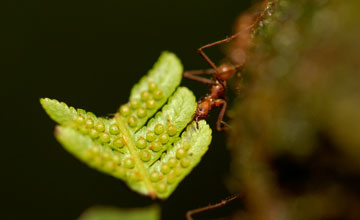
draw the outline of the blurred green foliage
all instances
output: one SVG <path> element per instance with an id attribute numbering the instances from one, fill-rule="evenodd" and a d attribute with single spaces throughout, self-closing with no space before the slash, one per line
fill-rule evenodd
<path id="1" fill-rule="evenodd" d="M 133 209 L 121 209 L 109 207 L 96 206 L 88 209 L 77 219 L 80 220 L 159 220 L 161 215 L 159 206 L 153 205 L 153 206 L 141 208 Z"/>
<path id="2" fill-rule="evenodd" d="M 250 53 L 242 79 L 237 81 L 244 86 L 234 109 L 233 131 L 229 140 L 232 156 L 232 170 L 229 185 L 232 190 L 245 194 L 245 211 L 239 212 L 233 217 L 242 219 L 358 219 L 360 215 L 360 69 L 360 16 L 359 12 L 360 2 L 356 0 L 272 0 L 263 20 L 254 34 L 254 48 Z"/>

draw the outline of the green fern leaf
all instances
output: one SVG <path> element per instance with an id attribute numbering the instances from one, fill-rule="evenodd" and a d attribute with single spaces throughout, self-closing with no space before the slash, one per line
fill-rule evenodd
<path id="1" fill-rule="evenodd" d="M 104 207 L 100 206 L 92 207 L 85 211 L 78 219 L 79 220 L 160 220 L 161 216 L 160 209 L 160 207 L 155 205 L 150 207 L 131 209 L 121 209 L 113 207 Z"/>
<path id="2" fill-rule="evenodd" d="M 196 165 L 207 150 L 211 140 L 211 130 L 205 121 L 200 121 L 198 130 L 193 122 L 188 126 L 196 110 L 196 102 L 195 97 L 191 91 L 184 87 L 178 87 L 182 76 L 182 65 L 175 55 L 165 51 L 149 73 L 141 79 L 139 83 L 132 89 L 129 102 L 121 106 L 118 113 L 111 119 L 96 117 L 93 113 L 71 107 L 57 101 L 46 98 L 40 100 L 42 105 L 51 118 L 60 124 L 56 129 L 55 135 L 59 142 L 71 153 L 79 159 L 93 168 L 125 181 L 130 188 L 142 194 L 159 198 L 167 198 L 181 181 Z M 181 132 L 187 127 L 186 131 L 180 136 Z"/>
<path id="3" fill-rule="evenodd" d="M 43 98 L 45 99 L 40 99 L 41 104 L 49 116 L 55 121 L 60 124 L 66 124 L 71 121 L 75 119 L 77 115 L 77 111 L 73 108 L 69 108 L 66 103 L 61 102 L 61 103 L 55 100 L 47 99 L 49 98 Z"/>

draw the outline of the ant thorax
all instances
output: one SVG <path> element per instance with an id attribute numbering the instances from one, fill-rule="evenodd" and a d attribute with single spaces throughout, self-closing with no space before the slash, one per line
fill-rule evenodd
<path id="1" fill-rule="evenodd" d="M 214 99 L 219 98 L 221 98 L 225 96 L 225 90 L 226 90 L 223 84 L 222 84 L 217 80 L 215 85 L 211 87 L 211 94 L 209 96 Z M 224 81 L 223 83 L 225 83 Z"/>

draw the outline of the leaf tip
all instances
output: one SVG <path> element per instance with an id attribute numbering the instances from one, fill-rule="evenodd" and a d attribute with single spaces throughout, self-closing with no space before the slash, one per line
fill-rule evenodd
<path id="1" fill-rule="evenodd" d="M 42 107 L 46 110 L 46 107 L 47 103 L 51 100 L 48 98 L 40 98 L 39 101 Z"/>

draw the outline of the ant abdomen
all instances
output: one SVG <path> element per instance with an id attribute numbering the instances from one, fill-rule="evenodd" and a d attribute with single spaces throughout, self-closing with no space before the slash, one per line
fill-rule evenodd
<path id="1" fill-rule="evenodd" d="M 229 79 L 235 74 L 236 70 L 235 66 L 230 64 L 222 64 L 217 68 L 218 74 L 215 76 L 220 80 L 221 80 L 225 81 Z"/>

